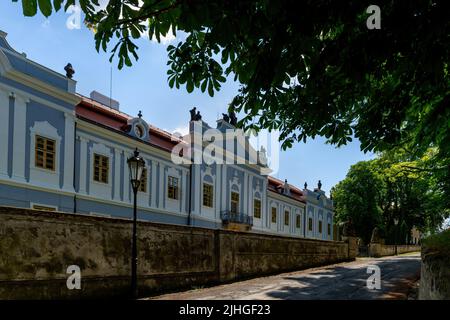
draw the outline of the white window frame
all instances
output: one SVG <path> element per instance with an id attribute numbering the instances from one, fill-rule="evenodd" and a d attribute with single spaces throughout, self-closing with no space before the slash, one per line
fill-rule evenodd
<path id="1" fill-rule="evenodd" d="M 200 202 L 201 214 L 209 218 L 210 219 L 215 219 L 217 202 L 216 201 L 218 193 L 217 190 L 218 192 L 216 185 L 216 177 L 217 176 L 213 175 L 212 170 L 210 166 L 206 166 L 204 170 L 201 174 L 200 195 Z M 204 192 L 203 189 L 203 184 L 205 183 L 212 186 L 213 188 L 213 206 L 211 207 L 205 206 L 203 203 L 203 196 Z M 208 176 L 212 182 L 206 181 L 205 181 Z"/>
<path id="2" fill-rule="evenodd" d="M 214 185 L 213 183 L 207 182 L 204 179 L 202 182 L 201 194 L 201 198 L 202 208 L 203 208 L 207 210 L 213 210 L 215 207 L 215 191 Z M 204 188 L 203 188 L 205 184 L 212 187 L 212 206 L 206 206 L 204 203 Z"/>
<path id="3" fill-rule="evenodd" d="M 89 148 L 89 185 L 89 194 L 103 199 L 112 199 L 112 176 L 114 168 L 112 165 L 113 154 L 110 148 L 101 143 L 94 142 Z M 94 180 L 94 154 L 102 155 L 109 158 L 108 183 L 99 182 Z"/>
<path id="4" fill-rule="evenodd" d="M 241 192 L 241 184 L 239 181 L 238 175 L 238 171 L 236 170 L 235 169 L 233 178 L 229 182 L 229 210 L 231 213 L 231 193 L 233 192 L 237 192 L 239 195 L 238 211 L 237 213 L 239 214 L 241 210 L 240 208 L 241 206 L 242 201 Z M 235 187 L 237 188 L 237 191 L 232 189 Z"/>
<path id="5" fill-rule="evenodd" d="M 277 231 L 279 219 L 279 206 L 278 202 L 272 200 L 269 206 L 270 210 L 268 219 L 270 223 L 270 229 L 273 230 Z M 276 210 L 276 220 L 274 223 L 272 220 L 272 208 L 275 208 Z"/>
<path id="6" fill-rule="evenodd" d="M 47 121 L 35 121 L 33 125 L 30 128 L 30 160 L 29 164 L 30 170 L 30 182 L 31 184 L 53 189 L 60 189 L 60 168 L 61 146 L 62 137 L 58 133 L 57 129 Z M 55 170 L 50 170 L 36 166 L 35 161 L 36 136 L 41 136 L 55 141 Z"/>
<path id="7" fill-rule="evenodd" d="M 172 211 L 181 212 L 181 203 L 183 195 L 182 184 L 182 177 L 178 169 L 172 167 L 168 167 L 164 174 L 165 178 L 165 182 L 163 186 L 164 190 L 163 191 L 165 194 L 165 209 L 172 210 Z M 173 177 L 178 179 L 178 198 L 176 199 L 169 198 L 168 194 L 168 190 L 169 176 Z"/>
<path id="8" fill-rule="evenodd" d="M 252 204 L 251 209 L 252 207 L 252 211 L 251 212 L 254 219 L 262 220 L 263 213 L 262 206 L 262 202 L 261 197 L 256 195 L 256 193 L 254 193 Z M 255 200 L 259 200 L 260 202 L 260 216 L 259 218 L 254 216 L 254 208 L 255 210 L 254 203 L 255 205 Z"/>
<path id="9" fill-rule="evenodd" d="M 285 206 L 283 210 L 283 228 L 290 228 L 291 226 L 291 211 L 290 207 L 286 206 Z M 286 210 L 288 213 L 288 223 L 286 226 L 286 220 L 285 222 L 286 214 Z"/>
<path id="10" fill-rule="evenodd" d="M 238 206 L 237 205 L 237 210 L 236 214 L 240 214 L 241 212 L 240 213 L 241 209 L 240 211 L 241 203 L 241 196 L 240 192 L 239 192 L 235 190 L 231 189 L 230 192 L 230 213 L 232 213 L 232 193 L 234 193 L 238 194 L 239 199 L 237 204 Z"/>

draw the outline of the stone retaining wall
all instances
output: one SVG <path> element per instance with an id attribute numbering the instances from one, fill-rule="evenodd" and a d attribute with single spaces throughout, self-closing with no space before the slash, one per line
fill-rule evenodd
<path id="1" fill-rule="evenodd" d="M 130 284 L 131 220 L 97 217 L 83 215 L 0 207 L 0 299 L 31 299 L 116 297 L 127 296 Z M 354 259 L 356 250 L 344 242 L 313 240 L 239 232 L 206 229 L 195 227 L 138 222 L 138 270 L 140 295 L 147 295 L 197 286 L 208 285 L 327 264 Z M 69 265 L 78 265 L 81 270 L 81 290 L 69 290 L 66 285 Z"/>
<path id="2" fill-rule="evenodd" d="M 421 254 L 422 258 L 421 273 L 421 277 L 419 287 L 419 300 L 450 300 L 450 248 L 429 246 L 426 244 L 422 244 L 422 250 Z M 445 233 L 441 234 L 440 237 L 447 237 L 447 243 L 449 243 L 450 234 L 450 230 Z"/>
<path id="3" fill-rule="evenodd" d="M 390 256 L 392 255 L 413 252 L 418 252 L 421 250 L 420 246 L 416 245 L 385 245 L 378 243 L 371 243 L 369 246 L 369 256 L 374 257 Z"/>

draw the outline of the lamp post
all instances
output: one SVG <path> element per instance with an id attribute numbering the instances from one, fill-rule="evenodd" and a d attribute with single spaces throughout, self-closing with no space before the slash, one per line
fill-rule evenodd
<path id="1" fill-rule="evenodd" d="M 143 158 L 139 156 L 139 152 L 137 148 L 136 148 L 132 157 L 128 158 L 127 162 L 129 167 L 130 175 L 130 179 L 134 195 L 133 218 L 132 246 L 131 273 L 131 295 L 135 300 L 138 296 L 137 277 L 137 194 L 141 181 L 142 173 L 145 167 L 145 162 Z"/>
<path id="2" fill-rule="evenodd" d="M 395 255 L 397 255 L 398 254 L 397 249 L 397 227 L 399 220 L 396 218 L 394 218 L 394 223 L 395 227 L 394 238 L 395 251 Z"/>

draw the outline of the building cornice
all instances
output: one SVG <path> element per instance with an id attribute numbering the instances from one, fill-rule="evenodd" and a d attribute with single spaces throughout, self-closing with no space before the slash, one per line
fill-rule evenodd
<path id="1" fill-rule="evenodd" d="M 31 88 L 49 95 L 54 97 L 71 105 L 75 106 L 81 102 L 81 98 L 76 95 L 76 94 L 63 91 L 57 88 L 35 78 L 27 75 L 16 70 L 11 69 L 4 74 L 5 77 L 14 81 L 25 85 Z"/>
<path id="2" fill-rule="evenodd" d="M 272 190 L 268 189 L 267 192 L 267 196 L 279 200 L 291 203 L 292 204 L 298 206 L 305 207 L 305 203 L 303 201 L 295 199 L 286 195 L 278 193 Z"/>
<path id="3" fill-rule="evenodd" d="M 129 136 L 125 133 L 119 132 L 114 129 L 101 126 L 79 117 L 77 117 L 77 128 L 83 130 L 87 131 L 89 133 L 94 133 L 98 135 L 106 141 L 110 141 L 107 143 L 112 143 L 110 140 L 112 139 L 111 132 L 114 136 L 113 138 L 116 143 L 119 143 L 128 147 L 123 147 L 123 149 L 129 149 L 130 153 L 137 146 L 142 152 L 147 154 L 159 156 L 163 162 L 164 161 L 172 163 L 171 157 L 171 153 L 168 151 L 152 145 L 136 138 Z M 132 142 L 136 145 L 130 146 L 130 142 Z M 182 167 L 187 165 L 175 165 Z M 78 135 L 82 135 L 82 133 L 78 133 Z"/>

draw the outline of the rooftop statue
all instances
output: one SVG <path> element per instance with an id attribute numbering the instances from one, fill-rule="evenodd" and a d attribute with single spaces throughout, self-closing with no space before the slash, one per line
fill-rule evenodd
<path id="1" fill-rule="evenodd" d="M 237 122 L 237 118 L 234 111 L 233 111 L 229 112 L 230 123 L 229 121 L 229 123 L 234 126 L 236 126 Z"/>
<path id="2" fill-rule="evenodd" d="M 70 79 L 72 79 L 73 75 L 75 72 L 75 71 L 72 66 L 71 63 L 69 63 L 65 66 L 64 70 L 66 71 L 66 76 Z"/>
<path id="3" fill-rule="evenodd" d="M 230 119 L 228 115 L 229 114 L 223 113 L 222 112 L 223 120 L 228 123 L 230 122 Z"/>
<path id="4" fill-rule="evenodd" d="M 191 117 L 190 121 L 198 121 L 202 119 L 202 117 L 200 113 L 200 111 L 197 111 L 196 113 L 196 107 L 195 107 L 189 111 L 190 113 L 190 119 Z"/>
<path id="5" fill-rule="evenodd" d="M 222 113 L 223 119 L 226 122 L 234 126 L 236 126 L 237 122 L 237 118 L 234 111 L 229 111 L 228 114 Z"/>

